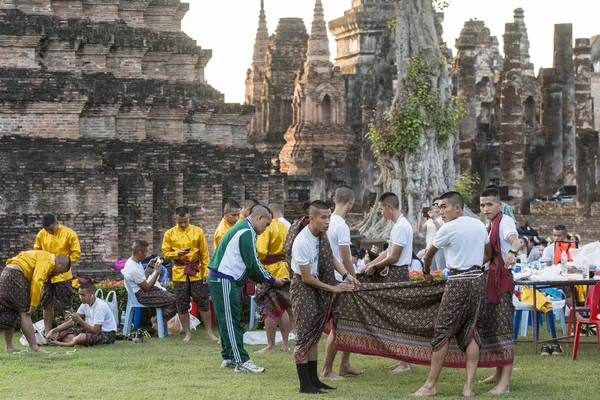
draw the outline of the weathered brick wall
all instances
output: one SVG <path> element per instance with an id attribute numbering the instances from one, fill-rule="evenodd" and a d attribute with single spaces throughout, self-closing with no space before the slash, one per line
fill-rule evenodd
<path id="1" fill-rule="evenodd" d="M 173 225 L 173 209 L 184 204 L 190 207 L 192 214 L 192 223 L 201 226 L 205 231 L 209 245 L 212 250 L 212 236 L 222 216 L 222 204 L 230 198 L 240 201 L 253 197 L 264 203 L 283 200 L 284 176 L 278 175 L 270 176 L 270 162 L 253 150 L 211 146 L 195 141 L 189 141 L 184 144 L 170 144 L 155 141 L 125 142 L 117 140 L 67 139 L 36 139 L 2 135 L 0 143 L 0 184 L 3 188 L 0 201 L 0 260 L 4 261 L 20 251 L 32 248 L 34 237 L 40 229 L 40 218 L 43 213 L 54 212 L 64 224 L 78 232 L 82 248 L 82 257 L 74 271 L 93 274 L 107 270 L 115 260 L 128 257 L 132 241 L 138 237 L 152 242 L 154 252 L 159 252 L 163 233 Z"/>

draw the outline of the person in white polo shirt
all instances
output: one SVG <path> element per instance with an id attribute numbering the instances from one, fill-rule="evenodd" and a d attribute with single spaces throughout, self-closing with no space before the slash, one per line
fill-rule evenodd
<path id="1" fill-rule="evenodd" d="M 426 281 L 433 282 L 430 270 L 432 260 L 439 249 L 443 249 L 447 265 L 450 269 L 449 277 L 446 283 L 442 299 L 434 325 L 434 336 L 432 340 L 433 353 L 429 375 L 425 383 L 413 396 L 433 396 L 437 394 L 437 382 L 449 349 L 449 343 L 454 337 L 460 350 L 466 353 L 466 367 L 467 377 L 462 394 L 466 397 L 474 396 L 473 386 L 479 357 L 480 338 L 477 324 L 485 299 L 486 286 L 482 268 L 484 258 L 491 259 L 492 251 L 488 234 L 484 224 L 477 219 L 463 216 L 464 200 L 458 192 L 447 192 L 442 195 L 438 201 L 444 224 L 438 231 L 432 244 L 425 254 L 423 271 Z"/>
<path id="2" fill-rule="evenodd" d="M 355 197 L 353 189 L 346 185 L 342 185 L 336 189 L 333 199 L 335 206 L 334 212 L 331 216 L 329 227 L 326 233 L 331 246 L 333 255 L 344 268 L 349 275 L 355 276 L 355 271 L 350 248 L 351 242 L 350 229 L 345 220 L 346 215 L 352 208 L 355 201 Z M 325 349 L 325 354 L 323 363 L 323 367 L 320 378 L 324 380 L 340 380 L 346 375 L 360 375 L 364 371 L 351 368 L 349 360 L 350 356 L 350 352 L 341 352 L 341 356 L 339 370 L 337 374 L 333 372 L 333 364 L 337 352 L 335 348 L 335 332 L 332 330 L 328 337 Z M 344 282 L 343 278 L 338 271 L 334 271 L 337 282 Z"/>
<path id="3" fill-rule="evenodd" d="M 79 291 L 79 297 L 82 303 L 76 313 L 70 315 L 66 322 L 51 330 L 47 333 L 46 338 L 50 344 L 69 347 L 80 345 L 91 346 L 105 344 L 111 344 L 115 342 L 117 326 L 115 318 L 107 303 L 95 296 L 96 286 L 91 282 L 86 282 L 81 284 Z M 58 333 L 57 340 L 52 340 L 54 333 Z"/>

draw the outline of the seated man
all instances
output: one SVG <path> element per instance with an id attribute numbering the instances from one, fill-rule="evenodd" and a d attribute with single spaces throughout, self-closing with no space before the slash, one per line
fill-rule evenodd
<path id="1" fill-rule="evenodd" d="M 103 344 L 111 344 L 115 342 L 117 326 L 114 316 L 106 302 L 95 297 L 96 286 L 91 282 L 83 282 L 78 291 L 81 304 L 76 313 L 70 315 L 67 321 L 55 328 L 50 330 L 46 336 L 48 343 L 61 346 L 72 347 L 79 345 L 91 346 Z M 59 333 L 56 340 L 51 339 L 55 333 Z M 76 323 L 80 327 L 75 327 Z"/>
<path id="2" fill-rule="evenodd" d="M 177 313 L 175 295 L 168 292 L 157 283 L 161 271 L 162 261 L 158 261 L 154 258 L 150 260 L 145 271 L 141 263 L 142 260 L 146 259 L 149 245 L 147 241 L 138 239 L 134 243 L 132 247 L 132 257 L 128 259 L 124 267 L 121 271 L 126 283 L 133 291 L 138 301 L 144 306 L 163 309 L 163 315 L 166 322 L 170 319 Z M 157 331 L 156 317 L 152 317 L 152 327 Z"/>
<path id="3" fill-rule="evenodd" d="M 40 352 L 39 346 L 37 345 L 31 315 L 40 303 L 42 288 L 45 280 L 66 272 L 70 271 L 71 261 L 67 256 L 56 256 L 44 251 L 33 250 L 19 253 L 16 257 L 6 260 L 6 266 L 0 275 L 0 331 L 4 331 L 7 353 L 16 351 L 11 340 L 20 315 L 21 329 L 28 342 L 31 352 Z"/>

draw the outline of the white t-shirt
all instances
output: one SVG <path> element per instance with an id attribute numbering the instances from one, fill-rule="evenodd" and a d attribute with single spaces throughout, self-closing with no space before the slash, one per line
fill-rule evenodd
<path id="1" fill-rule="evenodd" d="M 291 223 L 288 221 L 282 216 L 277 219 L 289 228 L 291 227 Z"/>
<path id="2" fill-rule="evenodd" d="M 508 238 L 512 235 L 516 235 L 518 239 L 518 234 L 514 220 L 509 215 L 503 214 L 502 220 L 500 221 L 499 232 L 501 248 L 501 255 L 503 260 L 507 260 L 506 259 L 508 252 L 511 248 L 511 244 Z"/>
<path id="3" fill-rule="evenodd" d="M 403 248 L 401 255 L 397 261 L 391 265 L 399 266 L 406 265 L 410 266 L 412 261 L 412 253 L 413 231 L 412 227 L 406 218 L 401 215 L 393 226 L 390 236 L 389 245 L 387 251 L 388 255 L 392 255 L 392 249 L 394 245 L 402 246 Z"/>
<path id="4" fill-rule="evenodd" d="M 319 238 L 314 236 L 307 225 L 295 238 L 292 249 L 292 259 L 291 266 L 294 273 L 301 274 L 299 265 L 310 265 L 310 275 L 317 277 L 318 275 Z"/>
<path id="5" fill-rule="evenodd" d="M 343 266 L 340 250 L 340 246 L 350 246 L 351 242 L 350 237 L 350 230 L 344 219 L 337 215 L 332 215 L 330 221 L 329 227 L 326 233 L 332 249 L 333 254 L 341 265 Z M 335 275 L 336 279 L 341 282 L 343 281 L 342 276 L 336 270 Z"/>
<path id="6" fill-rule="evenodd" d="M 91 306 L 87 304 L 81 304 L 77 311 L 78 314 L 84 315 L 85 322 L 93 326 L 98 324 L 102 325 L 101 331 L 106 332 L 117 331 L 117 325 L 114 316 L 106 302 L 101 299 L 96 298 L 95 303 Z"/>
<path id="7" fill-rule="evenodd" d="M 121 272 L 124 278 L 133 290 L 135 294 L 142 289 L 138 285 L 145 280 L 150 281 L 153 275 L 151 274 L 146 280 L 145 272 L 142 264 L 135 261 L 129 258 Z M 154 285 L 164 290 L 158 283 L 158 279 Z"/>
<path id="8" fill-rule="evenodd" d="M 433 242 L 434 246 L 439 249 L 443 249 L 447 266 L 452 269 L 463 270 L 467 270 L 474 266 L 481 266 L 483 262 L 485 247 L 489 242 L 489 237 L 484 224 L 479 220 L 475 218 L 462 216 L 454 220 L 446 223 L 439 229 Z"/>
<path id="9" fill-rule="evenodd" d="M 437 228 L 435 224 L 433 219 L 428 219 L 425 224 L 426 229 L 425 236 L 426 243 L 426 247 L 428 247 L 432 244 L 434 239 L 437 232 Z M 443 225 L 443 220 L 439 217 L 435 219 L 437 221 L 439 225 Z"/>
<path id="10" fill-rule="evenodd" d="M 549 245 L 544 249 L 541 259 L 543 261 L 550 261 L 553 265 L 554 261 L 554 243 L 553 243 Z"/>

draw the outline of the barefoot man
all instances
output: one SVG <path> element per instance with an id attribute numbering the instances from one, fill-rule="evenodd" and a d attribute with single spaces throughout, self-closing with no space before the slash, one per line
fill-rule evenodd
<path id="1" fill-rule="evenodd" d="M 190 224 L 190 213 L 188 207 L 178 207 L 175 211 L 174 219 L 177 225 L 165 232 L 162 244 L 162 252 L 165 259 L 174 260 L 172 272 L 175 295 L 177 300 L 177 308 L 179 316 L 185 335 L 184 342 L 191 341 L 191 331 L 189 318 L 190 298 L 196 303 L 203 324 L 208 338 L 215 341 L 219 339 L 213 334 L 209 301 L 210 293 L 207 285 L 209 256 L 207 242 L 203 230 L 199 227 Z"/>
<path id="2" fill-rule="evenodd" d="M 13 333 L 20 315 L 21 329 L 27 340 L 31 353 L 40 351 L 35 339 L 35 333 L 31 317 L 41 300 L 42 288 L 46 279 L 65 273 L 70 270 L 71 262 L 67 256 L 56 256 L 44 251 L 31 250 L 19 253 L 16 257 L 6 260 L 6 266 L 0 275 L 0 330 L 3 330 L 6 344 L 6 352 L 12 352 L 17 351 L 12 343 Z"/>
<path id="3" fill-rule="evenodd" d="M 281 351 L 289 351 L 288 338 L 290 331 L 290 317 L 288 311 L 291 312 L 291 303 L 289 295 L 289 287 L 275 288 L 265 283 L 256 284 L 255 300 L 257 309 L 264 319 L 268 345 L 255 353 L 261 354 L 274 351 L 277 323 L 279 321 L 282 337 Z M 258 237 L 256 245 L 258 257 L 262 264 L 271 274 L 275 278 L 289 281 L 290 277 L 289 267 L 283 252 L 283 247 L 288 231 L 288 227 L 276 218 L 272 208 L 276 209 L 278 205 L 270 204 L 269 209 L 273 214 L 272 222 L 262 234 Z"/>
<path id="4" fill-rule="evenodd" d="M 350 229 L 346 223 L 345 218 L 348 212 L 352 209 L 355 200 L 354 191 L 349 187 L 344 185 L 337 188 L 334 195 L 333 200 L 335 207 L 334 211 L 331 217 L 329 228 L 326 233 L 332 249 L 333 255 L 344 268 L 349 275 L 355 276 L 355 272 L 350 249 L 351 240 L 350 235 Z M 351 368 L 349 360 L 350 356 L 350 352 L 341 352 L 340 366 L 337 374 L 333 372 L 333 364 L 337 352 L 335 348 L 335 332 L 333 329 L 328 337 L 326 344 L 322 371 L 320 377 L 324 380 L 341 380 L 346 374 L 355 375 L 360 375 L 364 371 Z M 343 282 L 342 276 L 335 270 L 335 277 L 338 282 Z"/>
<path id="5" fill-rule="evenodd" d="M 487 232 L 482 222 L 477 219 L 463 216 L 464 199 L 458 192 L 446 192 L 438 201 L 444 224 L 436 234 L 433 244 L 428 248 L 424 258 L 423 274 L 430 283 L 433 279 L 430 273 L 431 264 L 438 249 L 443 249 L 446 261 L 450 271 L 434 326 L 434 337 L 432 341 L 433 352 L 429 374 L 425 384 L 412 396 L 433 396 L 437 394 L 437 382 L 448 352 L 450 340 L 455 338 L 458 346 L 466 355 L 466 381 L 462 394 L 466 397 L 474 396 L 473 386 L 479 357 L 480 336 L 476 325 L 485 299 L 485 280 L 481 269 L 485 256 L 491 256 L 491 249 Z"/>
<path id="6" fill-rule="evenodd" d="M 379 201 L 379 208 L 384 219 L 394 222 L 390 235 L 389 245 L 386 251 L 382 252 L 377 258 L 366 265 L 364 271 L 366 275 L 374 276 L 374 282 L 396 282 L 409 281 L 409 269 L 412 262 L 413 244 L 413 230 L 411 225 L 405 217 L 401 214 L 399 199 L 395 193 L 387 192 L 381 195 Z M 403 373 L 411 370 L 410 364 L 401 360 L 400 362 L 392 366 L 394 373 Z"/>
<path id="7" fill-rule="evenodd" d="M 497 345 L 502 354 L 511 354 L 510 360 L 502 360 L 510 364 L 497 367 L 495 373 L 482 382 L 497 384 L 490 392 L 494 394 L 508 393 L 510 389 L 510 380 L 514 355 L 513 326 L 514 307 L 512 301 L 512 293 L 514 289 L 514 284 L 512 274 L 507 268 L 513 265 L 520 245 L 517 230 L 513 219 L 500 211 L 502 204 L 499 192 L 495 189 L 487 189 L 480 195 L 480 207 L 482 212 L 490 222 L 487 227 L 492 249 L 492 258 L 487 268 L 487 298 L 481 320 L 481 334 L 482 338 L 492 337 L 497 338 Z"/>
<path id="8" fill-rule="evenodd" d="M 328 390 L 335 389 L 325 384 L 319 380 L 317 363 L 318 355 L 318 344 L 323 327 L 327 323 L 326 319 L 329 307 L 330 293 L 339 293 L 353 290 L 356 279 L 348 273 L 332 254 L 331 247 L 325 233 L 330 225 L 331 212 L 327 204 L 319 199 L 311 203 L 309 209 L 309 223 L 305 226 L 302 219 L 295 222 L 290 229 L 291 234 L 286 242 L 286 249 L 289 239 L 294 241 L 291 249 L 292 259 L 292 269 L 295 273 L 291 285 L 290 291 L 295 322 L 297 333 L 295 343 L 294 356 L 300 383 L 300 393 L 322 393 L 322 389 Z M 339 283 L 335 280 L 334 273 L 335 269 L 342 275 L 342 279 L 349 283 Z"/>

